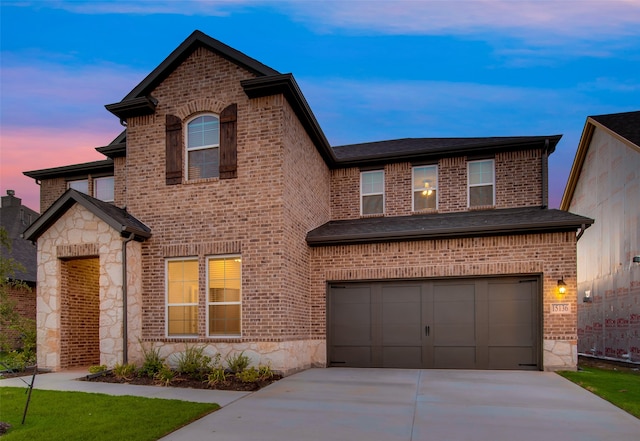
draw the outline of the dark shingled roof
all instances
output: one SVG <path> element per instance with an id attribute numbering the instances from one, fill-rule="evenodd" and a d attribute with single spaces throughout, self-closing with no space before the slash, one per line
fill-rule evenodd
<path id="1" fill-rule="evenodd" d="M 640 111 L 630 112 L 593 116 L 589 117 L 636 145 L 640 147 Z"/>
<path id="2" fill-rule="evenodd" d="M 408 138 L 339 146 L 333 148 L 338 164 L 343 165 L 354 165 L 375 162 L 383 162 L 403 160 L 437 158 L 445 156 L 483 154 L 494 153 L 498 151 L 535 148 L 546 149 L 548 154 L 552 153 L 561 137 L 561 135 L 547 136 L 493 137 L 467 138 Z"/>
<path id="3" fill-rule="evenodd" d="M 69 178 L 75 176 L 84 176 L 88 174 L 93 174 L 93 175 L 102 173 L 109 174 L 113 174 L 114 170 L 114 164 L 112 159 L 108 159 L 104 160 L 90 162 L 58 167 L 22 172 L 25 175 L 36 180 L 51 179 L 59 177 L 64 177 Z"/>
<path id="4" fill-rule="evenodd" d="M 307 243 L 312 246 L 366 243 L 478 236 L 510 234 L 522 234 L 542 232 L 575 231 L 582 227 L 587 227 L 594 223 L 592 219 L 556 209 L 544 209 L 540 207 L 528 207 L 524 208 L 502 209 L 462 212 L 363 218 L 359 219 L 331 221 L 307 233 Z"/>
<path id="5" fill-rule="evenodd" d="M 145 225 L 126 211 L 125 209 L 119 208 L 110 203 L 104 202 L 85 194 L 69 188 L 46 212 L 23 233 L 24 238 L 28 240 L 35 241 L 72 206 L 76 203 L 78 203 L 115 229 L 124 237 L 126 237 L 133 233 L 136 240 L 143 241 L 151 236 L 151 229 Z"/>
<path id="6" fill-rule="evenodd" d="M 39 214 L 35 211 L 21 204 L 21 199 L 16 197 L 12 193 L 6 196 L 2 196 L 2 205 L 0 209 L 0 224 L 7 232 L 8 236 L 11 241 L 11 249 L 9 256 L 24 267 L 24 271 L 17 271 L 11 278 L 26 282 L 35 283 L 37 279 L 37 251 L 35 246 L 30 242 L 21 238 L 21 234 L 27 226 L 38 218 Z M 2 247 L 1 251 L 3 254 L 7 251 Z"/>

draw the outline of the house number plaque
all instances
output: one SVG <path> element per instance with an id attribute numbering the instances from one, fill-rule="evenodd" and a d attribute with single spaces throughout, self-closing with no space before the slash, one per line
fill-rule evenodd
<path id="1" fill-rule="evenodd" d="M 567 314 L 571 313 L 571 307 L 569 303 L 554 303 L 552 304 L 551 305 L 551 314 Z"/>

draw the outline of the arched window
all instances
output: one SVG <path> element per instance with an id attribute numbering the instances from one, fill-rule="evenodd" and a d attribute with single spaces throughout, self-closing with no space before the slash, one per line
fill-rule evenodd
<path id="1" fill-rule="evenodd" d="M 220 120 L 216 115 L 207 114 L 197 116 L 188 122 L 187 127 L 186 143 L 187 159 L 187 179 L 190 180 L 214 177 L 219 177 Z"/>

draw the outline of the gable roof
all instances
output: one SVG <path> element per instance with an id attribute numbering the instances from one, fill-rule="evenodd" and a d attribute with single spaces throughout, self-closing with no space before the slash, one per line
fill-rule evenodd
<path id="1" fill-rule="evenodd" d="M 607 132 L 612 136 L 630 147 L 640 153 L 640 111 L 629 112 L 591 116 L 587 118 L 576 153 L 560 205 L 560 209 L 564 210 L 568 210 L 576 188 L 593 135 L 596 127 Z"/>
<path id="2" fill-rule="evenodd" d="M 320 246 L 432 239 L 511 234 L 525 234 L 545 232 L 575 231 L 580 228 L 586 229 L 594 222 L 592 219 L 556 209 L 546 209 L 539 207 L 520 208 L 428 214 L 403 216 L 391 216 L 331 221 L 307 233 L 307 243 L 311 246 Z"/>
<path id="3" fill-rule="evenodd" d="M 131 215 L 124 209 L 119 208 L 110 203 L 104 202 L 73 189 L 69 189 L 29 227 L 24 231 L 23 236 L 25 240 L 35 241 L 54 223 L 76 203 L 82 206 L 119 232 L 121 236 L 126 237 L 133 233 L 135 241 L 143 241 L 151 236 L 151 229 Z"/>
<path id="4" fill-rule="evenodd" d="M 553 152 L 562 135 L 547 136 L 493 137 L 467 138 L 408 138 L 333 147 L 339 165 L 344 167 L 348 166 L 390 162 L 391 161 L 405 161 L 415 159 L 434 159 L 445 156 L 458 155 L 477 155 L 494 153 L 499 151 L 537 148 L 544 149 L 549 155 Z"/>
<path id="5" fill-rule="evenodd" d="M 22 204 L 22 200 L 18 198 L 12 190 L 7 190 L 7 196 L 2 196 L 2 203 L 0 209 L 0 226 L 5 229 L 11 242 L 10 257 L 23 266 L 24 271 L 20 270 L 16 271 L 12 278 L 26 282 L 35 283 L 37 279 L 37 251 L 31 242 L 24 240 L 20 236 L 25 227 L 38 218 L 39 214 L 35 211 Z M 2 253 L 6 252 L 3 247 Z"/>

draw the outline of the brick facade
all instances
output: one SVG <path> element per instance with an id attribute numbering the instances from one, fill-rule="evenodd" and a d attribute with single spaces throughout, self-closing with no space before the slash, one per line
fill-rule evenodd
<path id="1" fill-rule="evenodd" d="M 35 320 L 36 314 L 36 299 L 37 295 L 35 286 L 34 288 L 28 287 L 8 287 L 8 298 L 11 302 L 15 302 L 15 306 L 14 310 L 21 316 L 28 319 Z M 4 328 L 0 322 L 0 332 L 7 337 L 7 340 L 11 347 L 16 349 L 22 347 L 22 339 L 18 332 L 14 330 Z"/>
<path id="2" fill-rule="evenodd" d="M 141 362 L 138 339 L 169 357 L 192 343 L 204 344 L 209 354 L 245 351 L 255 363 L 271 364 L 273 369 L 286 373 L 309 367 L 326 365 L 326 294 L 328 282 L 513 275 L 531 275 L 541 280 L 542 336 L 544 347 L 544 368 L 575 367 L 576 316 L 575 291 L 575 232 L 562 232 L 311 247 L 306 242 L 308 232 L 332 220 L 360 219 L 360 167 L 339 168 L 326 159 L 300 108 L 285 91 L 250 97 L 240 82 L 256 78 L 255 73 L 199 44 L 146 92 L 155 99 L 152 114 L 127 117 L 126 157 L 114 157 L 115 203 L 147 226 L 153 234 L 142 243 L 132 243 L 135 266 L 129 270 L 129 349 L 132 362 Z M 85 234 L 83 228 L 106 228 L 82 210 L 72 209 L 39 239 L 40 269 L 46 290 L 43 305 L 53 305 L 61 294 L 52 269 L 62 264 L 63 293 L 83 271 L 75 265 L 93 265 L 97 260 L 68 259 L 100 255 L 99 269 L 92 268 L 92 277 L 99 273 L 100 313 L 99 359 L 110 366 L 120 361 L 118 320 L 122 320 L 118 302 L 123 283 L 116 269 L 122 261 L 120 231 Z M 234 103 L 237 107 L 237 177 L 188 180 L 184 172 L 181 180 L 167 184 L 166 116 L 174 116 L 185 125 L 194 116 L 209 113 L 217 115 Z M 240 337 L 210 337 L 207 333 L 207 258 L 215 256 L 238 256 L 242 262 L 242 329 Z M 491 209 L 543 206 L 542 150 L 536 149 L 494 152 L 496 203 Z M 192 337 L 167 337 L 166 261 L 181 258 L 198 260 L 197 335 Z M 55 355 L 38 354 L 42 365 L 56 368 L 74 363 L 64 349 L 71 331 L 70 319 L 84 309 L 95 311 L 96 305 L 63 298 L 63 310 L 39 314 L 39 343 Z M 457 156 L 438 158 L 438 213 L 467 212 L 467 162 L 475 158 Z M 385 217 L 412 215 L 412 162 L 391 161 L 379 168 L 385 171 Z M 65 179 L 43 180 L 41 201 L 44 208 L 51 205 L 66 189 Z M 563 277 L 569 289 L 570 314 L 551 315 L 550 304 L 557 303 L 556 282 Z M 57 314 L 64 318 L 59 329 L 46 328 Z M 57 343 L 45 343 L 48 337 L 63 339 L 62 350 Z M 76 294 L 95 299 L 95 289 Z M 94 334 L 73 338 L 93 342 Z M 113 283 L 103 284 L 105 271 Z M 94 353 L 78 363 L 96 359 Z"/>

